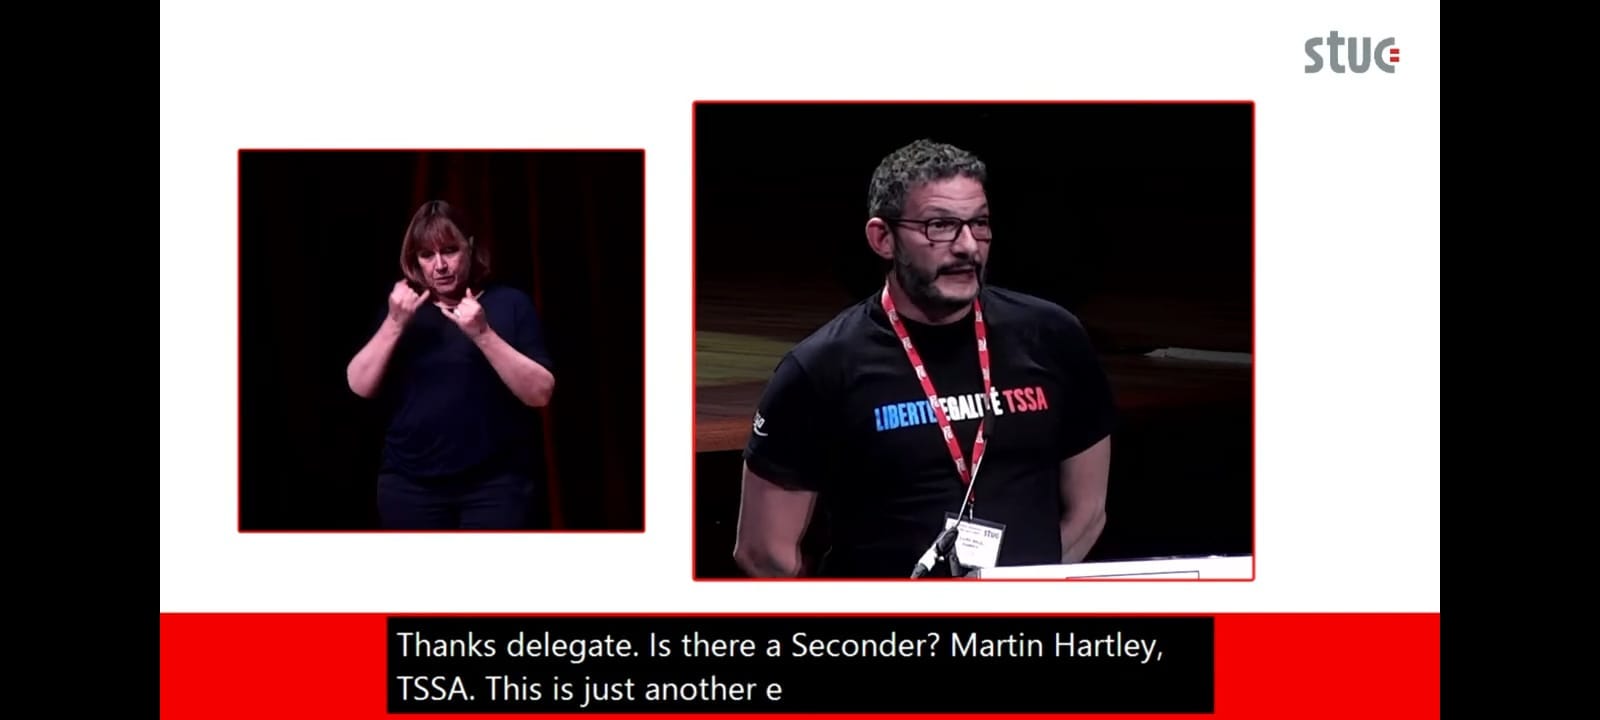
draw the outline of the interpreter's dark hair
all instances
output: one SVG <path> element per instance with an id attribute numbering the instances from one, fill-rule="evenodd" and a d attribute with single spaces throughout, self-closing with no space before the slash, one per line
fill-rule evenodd
<path id="1" fill-rule="evenodd" d="M 400 264 L 403 275 L 417 288 L 426 287 L 425 274 L 418 261 L 418 254 L 424 249 L 438 250 L 442 246 L 454 244 L 463 247 L 468 254 L 467 275 L 462 279 L 465 287 L 481 289 L 481 284 L 490 274 L 489 250 L 485 242 L 471 234 L 463 216 L 458 209 L 441 200 L 426 202 L 418 208 L 406 230 L 400 253 Z"/>
<path id="2" fill-rule="evenodd" d="M 986 185 L 987 167 L 976 155 L 955 146 L 926 139 L 920 139 L 891 153 L 880 162 L 872 177 L 869 190 L 869 217 L 898 218 L 904 210 L 906 199 L 911 190 L 926 183 L 963 176 Z"/>

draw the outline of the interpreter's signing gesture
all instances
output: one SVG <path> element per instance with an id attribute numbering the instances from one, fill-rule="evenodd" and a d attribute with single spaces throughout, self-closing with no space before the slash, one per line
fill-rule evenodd
<path id="1" fill-rule="evenodd" d="M 453 307 L 448 307 L 442 302 L 435 303 L 446 317 L 453 321 L 471 338 L 478 338 L 490 329 L 481 306 L 477 300 L 477 294 L 472 290 L 468 288 L 460 302 Z"/>
<path id="2" fill-rule="evenodd" d="M 399 280 L 395 285 L 389 297 L 389 317 L 397 326 L 402 327 L 406 326 L 414 315 L 416 310 L 429 298 L 430 291 L 425 289 L 420 294 L 414 291 L 405 280 Z"/>

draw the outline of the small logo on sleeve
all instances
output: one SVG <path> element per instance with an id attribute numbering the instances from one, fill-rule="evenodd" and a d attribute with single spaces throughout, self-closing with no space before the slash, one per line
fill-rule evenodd
<path id="1" fill-rule="evenodd" d="M 754 434 L 760 437 L 768 437 L 768 433 L 762 431 L 765 421 L 764 417 L 757 411 L 754 416 L 753 425 L 753 430 Z"/>

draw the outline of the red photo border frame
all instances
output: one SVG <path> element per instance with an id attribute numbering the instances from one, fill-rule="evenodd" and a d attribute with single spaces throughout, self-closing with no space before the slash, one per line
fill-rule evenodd
<path id="1" fill-rule="evenodd" d="M 910 100 L 769 100 L 696 100 L 691 107 L 691 163 L 695 169 L 691 174 L 691 287 L 695 297 L 691 305 L 691 388 L 696 377 L 698 362 L 695 339 L 698 328 L 698 277 L 694 262 L 698 241 L 698 108 L 703 105 L 747 106 L 752 105 L 783 106 L 851 105 L 860 106 L 927 105 L 1049 105 L 1248 105 L 1251 110 L 1251 294 L 1252 300 L 1251 427 L 1252 445 L 1251 468 L 1251 578 L 1150 578 L 1128 577 L 1066 578 L 987 578 L 984 582 L 1035 582 L 1230 583 L 1253 582 L 1257 577 L 1259 503 L 1256 471 L 1257 429 L 1256 425 L 1258 368 L 1254 351 L 1258 346 L 1255 300 L 1258 288 L 1257 259 L 1257 114 L 1255 100 Z M 691 519 L 690 532 L 691 578 L 698 583 L 799 582 L 865 582 L 880 583 L 965 581 L 958 578 L 887 578 L 881 579 L 804 577 L 794 578 L 701 578 L 698 571 L 698 472 L 694 472 L 691 484 Z M 691 464 L 698 456 L 697 401 L 691 391 L 691 422 L 697 425 L 692 437 Z"/>
<path id="2" fill-rule="evenodd" d="M 648 504 L 647 414 L 648 394 L 648 195 L 648 151 L 641 147 L 621 147 L 433 148 L 241 147 L 236 150 L 236 200 L 235 335 L 236 371 L 235 532 L 244 535 L 324 535 L 331 534 L 518 535 L 585 535 L 604 534 L 640 535 L 647 532 L 650 510 Z M 546 153 L 636 153 L 640 156 L 641 190 L 641 305 L 640 310 L 641 354 L 640 443 L 641 462 L 640 493 L 641 514 L 639 529 L 536 529 L 515 530 L 473 529 L 421 530 L 349 529 L 310 530 L 306 529 L 247 529 L 243 527 L 243 331 L 243 188 L 243 156 L 247 153 L 326 153 L 330 154 L 391 153 L 512 153 L 523 154 Z M 552 484 L 547 489 L 552 507 L 559 502 L 559 488 Z M 546 441 L 550 438 L 550 423 L 542 423 Z"/>

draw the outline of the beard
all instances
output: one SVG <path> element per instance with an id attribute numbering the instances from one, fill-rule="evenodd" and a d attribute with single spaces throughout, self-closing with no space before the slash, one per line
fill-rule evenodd
<path id="1" fill-rule="evenodd" d="M 986 274 L 986 266 L 977 261 L 956 259 L 939 267 L 928 270 L 916 267 L 908 254 L 904 253 L 897 236 L 894 247 L 894 272 L 901 287 L 912 301 L 929 316 L 945 316 L 967 306 L 974 300 L 972 295 L 956 297 L 945 294 L 935 284 L 940 276 L 972 268 L 981 288 Z"/>

